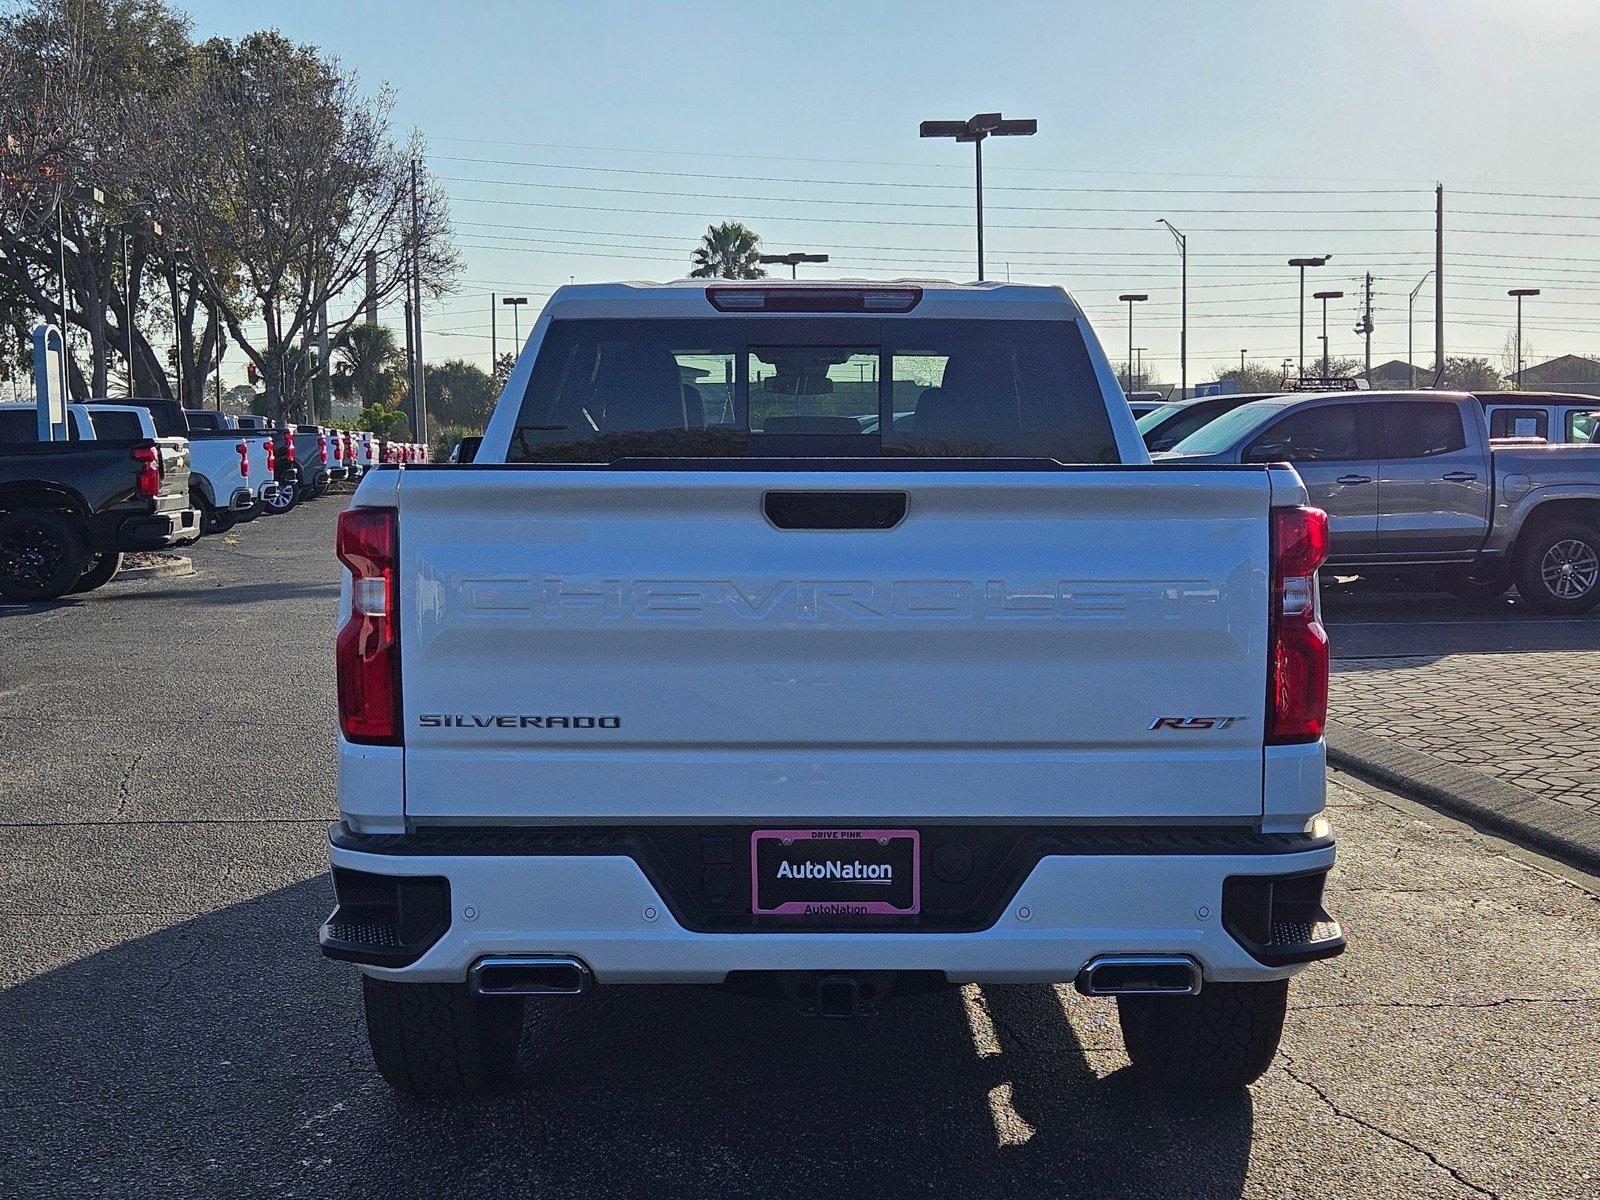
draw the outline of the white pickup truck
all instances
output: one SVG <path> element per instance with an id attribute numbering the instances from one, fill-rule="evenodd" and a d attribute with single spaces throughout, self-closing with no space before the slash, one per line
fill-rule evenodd
<path id="1" fill-rule="evenodd" d="M 471 465 L 385 466 L 366 475 L 338 529 L 345 572 L 337 647 L 341 819 L 329 835 L 336 908 L 319 932 L 325 954 L 360 965 L 374 1061 L 390 1085 L 416 1093 L 461 1093 L 508 1080 L 526 1003 L 631 983 L 719 984 L 779 994 L 819 1015 L 868 1014 L 897 993 L 972 982 L 1063 982 L 1116 1001 L 1135 1068 L 1173 1087 L 1240 1088 L 1267 1069 L 1282 1033 L 1290 975 L 1345 945 L 1321 898 L 1335 850 L 1324 807 L 1327 652 L 1316 581 L 1328 528 L 1290 467 L 1151 465 L 1106 356 L 1076 303 L 1058 288 L 1004 285 L 762 283 L 561 287 L 540 316 Z"/>

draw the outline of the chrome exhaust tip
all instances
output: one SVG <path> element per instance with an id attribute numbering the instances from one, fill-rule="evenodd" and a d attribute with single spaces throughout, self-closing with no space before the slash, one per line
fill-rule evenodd
<path id="1" fill-rule="evenodd" d="M 1089 996 L 1156 995 L 1194 995 L 1200 993 L 1203 980 L 1201 966 L 1193 958 L 1182 955 L 1100 955 L 1089 961 L 1080 971 L 1075 981 L 1076 991 Z"/>
<path id="2" fill-rule="evenodd" d="M 475 995 L 493 997 L 580 995 L 592 985 L 592 974 L 586 964 L 574 957 L 555 955 L 533 955 L 529 956 L 493 956 L 480 959 L 470 968 L 468 975 L 469 990 Z"/>

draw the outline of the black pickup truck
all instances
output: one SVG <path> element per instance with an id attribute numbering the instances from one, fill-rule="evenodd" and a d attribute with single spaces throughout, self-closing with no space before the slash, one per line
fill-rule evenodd
<path id="1" fill-rule="evenodd" d="M 12 601 L 38 602 L 97 588 L 116 575 L 123 551 L 159 549 L 194 540 L 199 534 L 199 513 L 189 505 L 188 445 L 183 439 L 144 438 L 63 442 L 0 442 L 0 595 Z"/>

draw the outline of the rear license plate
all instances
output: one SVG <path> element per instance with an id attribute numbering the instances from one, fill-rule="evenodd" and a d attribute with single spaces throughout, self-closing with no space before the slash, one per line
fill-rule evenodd
<path id="1" fill-rule="evenodd" d="M 752 907 L 753 914 L 834 917 L 914 915 L 920 912 L 920 871 L 919 834 L 916 830 L 829 829 L 825 830 L 758 830 L 751 835 Z"/>

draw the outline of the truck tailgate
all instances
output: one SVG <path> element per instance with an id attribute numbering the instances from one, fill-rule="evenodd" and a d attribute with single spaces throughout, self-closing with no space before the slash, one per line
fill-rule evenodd
<path id="1" fill-rule="evenodd" d="M 1048 470 L 655 471 L 435 468 L 403 472 L 399 484 L 406 817 L 425 822 L 855 821 L 880 817 L 951 821 L 1259 817 L 1262 806 L 1271 485 L 1263 468 L 1135 467 Z M 765 513 L 767 493 L 862 493 L 904 494 L 905 516 L 891 528 L 778 528 Z"/>

